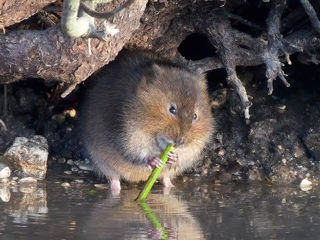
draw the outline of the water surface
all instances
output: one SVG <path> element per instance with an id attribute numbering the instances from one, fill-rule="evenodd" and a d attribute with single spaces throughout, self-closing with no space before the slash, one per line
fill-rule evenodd
<path id="1" fill-rule="evenodd" d="M 55 239 L 59 240 L 66 239 L 169 239 L 310 239 L 319 239 L 320 229 L 320 194 L 317 189 L 302 191 L 297 186 L 277 187 L 262 184 L 232 183 L 220 185 L 195 180 L 191 182 L 179 184 L 169 192 L 163 192 L 160 186 L 156 187 L 149 196 L 145 204 L 140 204 L 134 201 L 139 192 L 136 186 L 122 191 L 119 197 L 111 197 L 107 190 L 96 190 L 92 184 L 80 184 L 72 183 L 70 188 L 61 187 L 61 182 L 48 181 L 33 187 L 18 187 L 10 188 L 0 187 L 0 239 L 12 240 L 25 239 Z"/>

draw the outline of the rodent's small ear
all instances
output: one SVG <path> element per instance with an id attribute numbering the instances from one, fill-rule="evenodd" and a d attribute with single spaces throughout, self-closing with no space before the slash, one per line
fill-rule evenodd
<path id="1" fill-rule="evenodd" d="M 152 64 L 152 65 L 145 69 L 144 76 L 141 82 L 141 85 L 145 85 L 146 86 L 151 83 L 153 83 L 157 76 L 158 76 L 164 73 L 164 69 L 162 67 L 155 63 Z"/>
<path id="2" fill-rule="evenodd" d="M 159 75 L 163 73 L 164 71 L 164 69 L 160 66 L 158 64 L 154 63 L 153 65 L 152 63 L 152 69 L 155 74 Z"/>
<path id="3" fill-rule="evenodd" d="M 206 74 L 199 74 L 198 80 L 199 78 L 200 85 L 202 89 L 202 90 L 206 91 L 207 89 L 207 78 Z"/>

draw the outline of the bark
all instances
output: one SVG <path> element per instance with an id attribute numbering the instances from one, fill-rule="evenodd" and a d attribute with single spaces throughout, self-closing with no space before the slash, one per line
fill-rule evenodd
<path id="1" fill-rule="evenodd" d="M 267 19 L 267 23 L 268 29 L 267 27 L 268 37 L 268 45 L 264 53 L 264 59 L 266 66 L 266 77 L 268 81 L 268 94 L 271 95 L 273 91 L 273 82 L 278 76 L 282 80 L 283 84 L 287 87 L 291 86 L 290 85 L 285 78 L 286 75 L 282 69 L 283 64 L 280 61 L 279 57 L 281 51 L 286 56 L 288 64 L 291 64 L 288 53 L 284 51 L 284 45 L 282 40 L 282 36 L 280 32 L 281 21 L 281 17 L 284 11 L 286 4 L 286 0 L 275 0 L 272 5 Z"/>
<path id="2" fill-rule="evenodd" d="M 40 31 L 33 30 L 13 31 L 5 35 L 0 35 L 0 60 L 3 64 L 0 65 L 0 83 L 6 83 L 29 77 L 38 78 L 42 78 L 48 80 L 55 80 L 71 84 L 71 87 L 84 80 L 94 72 L 113 59 L 129 39 L 131 35 L 139 26 L 139 21 L 144 11 L 147 0 L 136 0 L 131 6 L 123 10 L 114 17 L 113 22 L 119 30 L 119 33 L 114 36 L 108 36 L 105 42 L 95 39 L 90 39 L 90 48 L 88 39 L 72 39 L 63 35 L 59 24 L 48 29 Z M 98 26 L 103 24 L 103 22 L 98 22 Z M 101 11 L 107 11 L 104 9 L 98 9 Z"/>
<path id="3" fill-rule="evenodd" d="M 0 27 L 4 29 L 6 27 L 22 21 L 23 20 L 28 18 L 36 13 L 42 9 L 46 6 L 51 3 L 56 2 L 56 0 L 4 0 L 0 0 Z"/>

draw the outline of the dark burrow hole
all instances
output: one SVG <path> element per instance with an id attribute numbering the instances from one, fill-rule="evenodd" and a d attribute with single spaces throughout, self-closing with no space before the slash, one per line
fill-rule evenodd
<path id="1" fill-rule="evenodd" d="M 202 59 L 207 57 L 211 57 L 216 56 L 216 49 L 211 43 L 205 35 L 195 33 L 188 36 L 183 40 L 178 48 L 179 53 L 188 60 L 192 60 L 194 61 Z"/>
<path id="2" fill-rule="evenodd" d="M 228 85 L 226 81 L 226 73 L 225 69 L 221 68 L 223 69 L 214 69 L 216 70 L 209 71 L 206 73 L 208 86 L 209 93 L 218 89 L 228 87 Z"/>

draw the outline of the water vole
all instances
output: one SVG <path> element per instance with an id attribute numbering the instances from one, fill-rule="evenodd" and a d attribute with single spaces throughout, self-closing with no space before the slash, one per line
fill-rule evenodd
<path id="1" fill-rule="evenodd" d="M 202 150 L 209 139 L 212 131 L 213 121 L 209 105 L 206 82 L 204 77 L 190 72 L 186 69 L 143 52 L 133 52 L 123 51 L 113 62 L 108 65 L 95 76 L 93 86 L 88 90 L 80 111 L 81 133 L 84 145 L 98 172 L 110 180 L 112 192 L 120 192 L 120 178 L 130 181 L 147 180 L 151 172 L 150 169 L 159 164 L 159 157 L 169 142 L 176 145 L 175 152 L 170 155 L 169 164 L 162 171 L 160 178 L 165 186 L 172 186 L 170 179 L 192 165 L 199 157 Z"/>

